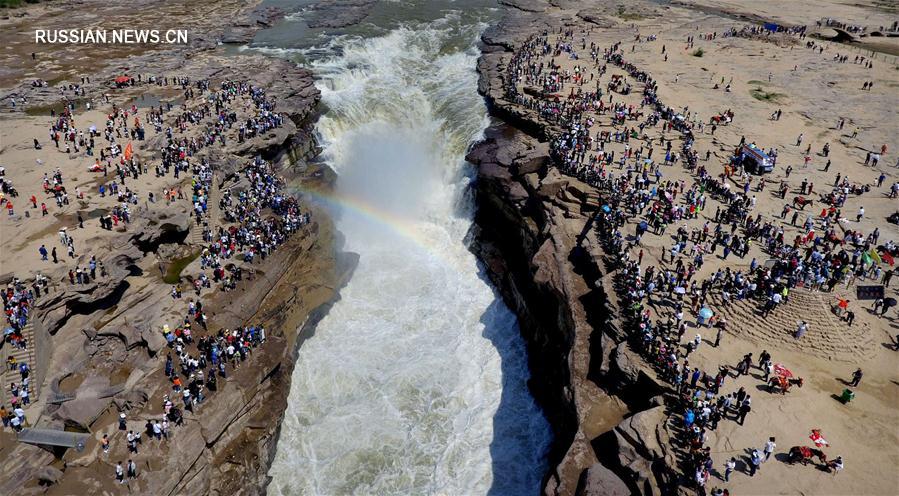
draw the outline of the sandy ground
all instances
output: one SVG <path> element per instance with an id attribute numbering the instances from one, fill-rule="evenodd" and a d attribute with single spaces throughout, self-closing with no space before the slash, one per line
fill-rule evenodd
<path id="1" fill-rule="evenodd" d="M 65 249 L 58 242 L 57 231 L 64 227 L 70 230 L 78 243 L 92 246 L 101 246 L 105 238 L 112 238 L 117 233 L 101 229 L 97 220 L 101 210 L 109 210 L 118 203 L 115 196 L 108 195 L 101 197 L 97 192 L 98 184 L 117 180 L 113 169 L 107 178 L 100 172 L 90 172 L 89 168 L 98 156 L 88 157 L 83 152 L 66 154 L 64 148 L 58 150 L 48 138 L 51 118 L 21 116 L 5 119 L 3 128 L 0 132 L 0 156 L 8 171 L 7 175 L 17 187 L 20 196 L 13 200 L 17 216 L 4 216 L 3 229 L 15 232 L 15 236 L 4 236 L 0 242 L 6 264 L 15 257 L 15 267 L 3 267 L 2 273 L 15 269 L 16 274 L 43 271 L 45 275 L 58 267 L 50 262 L 41 262 L 37 250 L 43 243 L 49 251 L 55 245 L 62 266 L 74 265 L 66 262 Z M 158 178 L 151 173 L 142 175 L 136 180 L 129 179 L 125 186 L 138 193 L 142 200 L 138 207 L 149 208 L 147 196 L 150 191 L 161 198 L 162 192 L 190 179 L 183 177 L 178 182 L 170 176 Z M 41 186 L 42 177 L 46 173 L 52 176 L 57 167 L 61 170 L 70 198 L 70 204 L 58 208 L 52 196 L 44 195 Z M 97 109 L 76 113 L 76 126 L 85 129 L 93 125 L 100 129 L 104 128 L 107 112 L 112 105 L 102 105 Z M 32 194 L 38 198 L 38 208 L 34 209 L 28 201 Z M 85 221 L 83 229 L 78 229 L 77 215 L 80 211 Z M 42 218 L 40 206 L 43 201 L 51 214 Z M 32 138 L 38 138 L 43 148 L 36 151 L 32 145 Z M 88 195 L 82 203 L 75 199 L 78 190 Z M 76 246 L 77 255 L 84 255 L 89 251 Z M 106 142 L 102 138 L 98 138 L 97 143 Z M 149 127 L 151 138 L 155 133 Z"/>
<path id="2" fill-rule="evenodd" d="M 812 25 L 825 16 L 866 25 L 889 25 L 894 19 L 880 10 L 826 2 L 812 10 L 781 2 L 699 1 L 706 9 L 699 12 L 679 7 L 654 9 L 664 16 L 646 17 L 637 11 L 624 14 L 630 25 L 575 33 L 580 61 L 564 55 L 554 58 L 565 70 L 584 65 L 597 74 L 589 59 L 589 43 L 596 42 L 600 51 L 621 40 L 626 59 L 658 80 L 660 100 L 707 124 L 694 145 L 702 159 L 711 150 L 710 161 L 699 160 L 715 176 L 722 173 L 728 157 L 743 136 L 764 148 L 776 148 L 779 154 L 775 172 L 766 175 L 767 188 L 749 195 L 758 197 L 755 212 L 784 226 L 786 240 L 801 232 L 779 217 L 783 206 L 797 196 L 803 179 L 814 184 L 813 199 L 830 190 L 838 173 L 854 183 L 872 185 L 871 192 L 851 197 L 843 207 L 844 229 L 869 233 L 879 226 L 881 243 L 899 240 L 899 228 L 885 219 L 899 208 L 899 200 L 887 198 L 890 186 L 899 180 L 897 165 L 899 111 L 896 105 L 899 69 L 892 56 L 875 54 L 873 69 L 852 62 L 861 51 L 845 45 L 807 38 L 824 48 L 823 53 L 805 47 L 806 41 L 780 34 L 770 41 L 721 36 L 723 31 L 742 26 L 735 13 L 753 12 L 783 22 Z M 896 425 L 899 420 L 899 377 L 892 337 L 899 331 L 899 319 L 894 311 L 883 319 L 870 312 L 871 301 L 856 301 L 854 287 L 839 286 L 834 294 L 795 289 L 791 302 L 764 320 L 748 305 L 712 309 L 728 317 L 728 331 L 718 349 L 711 346 L 715 331 L 703 328 L 689 329 L 685 341 L 700 333 L 705 342 L 689 360 L 709 372 L 721 365 L 734 365 L 749 351 L 757 357 L 764 348 L 806 382 L 783 396 L 765 391 L 760 371 L 725 382 L 724 393 L 744 386 L 753 398 L 753 409 L 743 428 L 731 421 L 723 422 L 709 440 L 716 469 L 708 487 L 726 487 L 734 494 L 895 494 L 899 479 L 893 469 L 899 462 Z M 812 467 L 783 463 L 790 446 L 812 444 L 808 437 L 812 428 L 820 428 L 832 445 L 824 450 L 830 458 L 842 454 L 847 469 L 835 476 Z M 753 256 L 763 262 L 767 257 L 756 245 L 745 258 L 706 257 L 698 281 L 724 266 L 746 270 Z M 777 437 L 777 454 L 752 478 L 741 472 L 752 449 L 762 449 L 769 436 Z M 671 236 L 643 235 L 644 265 L 673 266 L 658 259 L 671 246 Z M 866 372 L 854 401 L 845 405 L 836 400 L 858 366 Z M 830 312 L 838 296 L 848 299 L 857 319 L 851 328 Z M 736 113 L 734 121 L 711 134 L 710 117 L 730 109 Z M 700 219 L 683 223 L 692 230 L 713 219 L 718 203 L 710 199 Z M 642 84 L 630 80 L 636 91 L 626 96 L 616 93 L 613 101 L 639 105 Z M 726 485 L 723 480 L 723 464 L 731 456 L 738 457 L 738 471 Z M 800 318 L 812 323 L 812 330 L 799 342 L 790 336 Z M 663 168 L 664 177 L 693 182 L 681 165 Z M 889 148 L 876 168 L 864 165 L 866 152 L 879 152 L 884 143 Z M 610 128 L 609 113 L 599 117 L 591 135 Z M 822 210 L 818 201 L 801 213 L 798 224 Z M 782 179 L 791 186 L 785 202 L 774 192 Z M 625 74 L 610 64 L 608 73 L 599 80 L 604 92 L 612 74 Z M 829 142 L 831 167 L 824 173 L 825 158 L 820 150 Z M 658 127 L 648 133 L 656 141 L 655 160 L 665 159 L 658 147 Z M 777 94 L 771 102 L 754 98 L 756 90 Z M 606 144 L 618 157 L 624 150 L 624 144 Z M 849 61 L 841 64 L 832 60 L 836 54 L 849 55 Z M 810 142 L 812 160 L 804 167 L 805 150 Z M 882 187 L 873 186 L 880 173 L 887 175 Z M 719 35 L 712 41 L 700 40 L 705 32 Z M 873 90 L 862 91 L 864 81 L 874 81 Z M 854 220 L 860 206 L 865 207 L 865 218 Z M 731 9 L 731 15 L 717 16 L 711 11 Z M 780 121 L 771 120 L 772 112 L 783 110 Z M 588 50 L 580 50 L 580 37 L 585 36 Z M 898 286 L 894 283 L 887 293 L 895 298 Z M 695 36 L 695 46 L 687 47 L 687 36 Z M 840 118 L 847 120 L 842 130 L 835 129 Z M 572 89 L 568 83 L 559 94 L 567 95 Z M 804 137 L 801 147 L 795 144 L 800 132 Z M 653 308 L 664 317 L 668 308 Z M 676 139 L 672 150 L 680 150 L 680 139 Z M 584 88 L 593 90 L 596 82 L 588 82 Z M 631 141 L 634 150 L 645 143 Z M 616 162 L 611 172 L 622 173 Z M 794 169 L 787 179 L 785 167 Z M 647 43 L 650 34 L 659 38 Z M 876 284 L 871 279 L 858 284 Z M 701 47 L 703 56 L 693 55 Z"/>

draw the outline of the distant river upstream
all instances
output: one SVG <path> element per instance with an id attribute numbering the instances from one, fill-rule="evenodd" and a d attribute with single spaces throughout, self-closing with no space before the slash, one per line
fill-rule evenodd
<path id="1" fill-rule="evenodd" d="M 323 157 L 339 174 L 336 197 L 327 200 L 346 239 L 345 249 L 361 254 L 359 265 L 338 301 L 300 350 L 269 488 L 270 495 L 481 495 L 538 495 L 551 431 L 527 389 L 527 353 L 514 316 L 496 295 L 465 243 L 474 208 L 469 187 L 475 171 L 463 158 L 468 147 L 479 138 L 489 122 L 482 98 L 477 94 L 476 45 L 480 33 L 499 15 L 493 3 L 485 0 L 380 1 L 364 23 L 337 32 L 308 28 L 301 13 L 260 34 L 248 49 L 291 58 L 310 66 L 317 74 L 326 110 L 318 125 Z M 302 2 L 270 2 L 295 11 Z"/>

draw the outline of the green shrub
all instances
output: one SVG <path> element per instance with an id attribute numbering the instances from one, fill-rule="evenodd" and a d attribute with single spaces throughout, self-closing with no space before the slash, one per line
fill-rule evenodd
<path id="1" fill-rule="evenodd" d="M 756 99 L 762 101 L 774 103 L 779 103 L 786 95 L 782 93 L 772 92 L 768 92 L 759 87 L 752 89 L 750 91 L 751 96 Z"/>

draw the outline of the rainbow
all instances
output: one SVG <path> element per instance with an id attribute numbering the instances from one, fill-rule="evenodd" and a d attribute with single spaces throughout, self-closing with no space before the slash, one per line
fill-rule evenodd
<path id="1" fill-rule="evenodd" d="M 362 201 L 356 198 L 341 195 L 335 192 L 323 192 L 292 184 L 290 188 L 327 207 L 334 209 L 347 211 L 360 216 L 387 229 L 397 235 L 409 241 L 425 251 L 434 259 L 449 263 L 443 256 L 439 255 L 442 251 L 435 240 L 424 235 L 420 224 L 409 220 L 370 203 Z"/>

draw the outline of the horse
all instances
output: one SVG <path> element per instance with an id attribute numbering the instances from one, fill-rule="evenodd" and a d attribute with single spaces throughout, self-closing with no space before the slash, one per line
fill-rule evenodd
<path id="1" fill-rule="evenodd" d="M 793 206 L 797 208 L 797 205 L 800 210 L 804 210 L 805 206 L 813 204 L 813 200 L 802 196 L 796 196 L 793 201 Z"/>
<path id="2" fill-rule="evenodd" d="M 719 115 L 715 115 L 710 118 L 709 124 L 721 125 L 725 126 L 729 124 L 730 122 L 729 116 L 725 114 L 721 114 Z"/>
<path id="3" fill-rule="evenodd" d="M 817 457 L 822 464 L 827 464 L 827 458 L 823 451 L 817 449 L 804 446 L 794 446 L 789 450 L 787 463 L 792 464 L 799 462 L 805 465 L 812 460 L 813 457 Z"/>
<path id="4" fill-rule="evenodd" d="M 778 376 L 774 376 L 768 382 L 768 389 L 772 394 L 776 388 L 780 388 L 782 394 L 786 393 L 792 385 L 796 385 L 801 388 L 804 382 L 802 378 L 789 378 Z"/>

